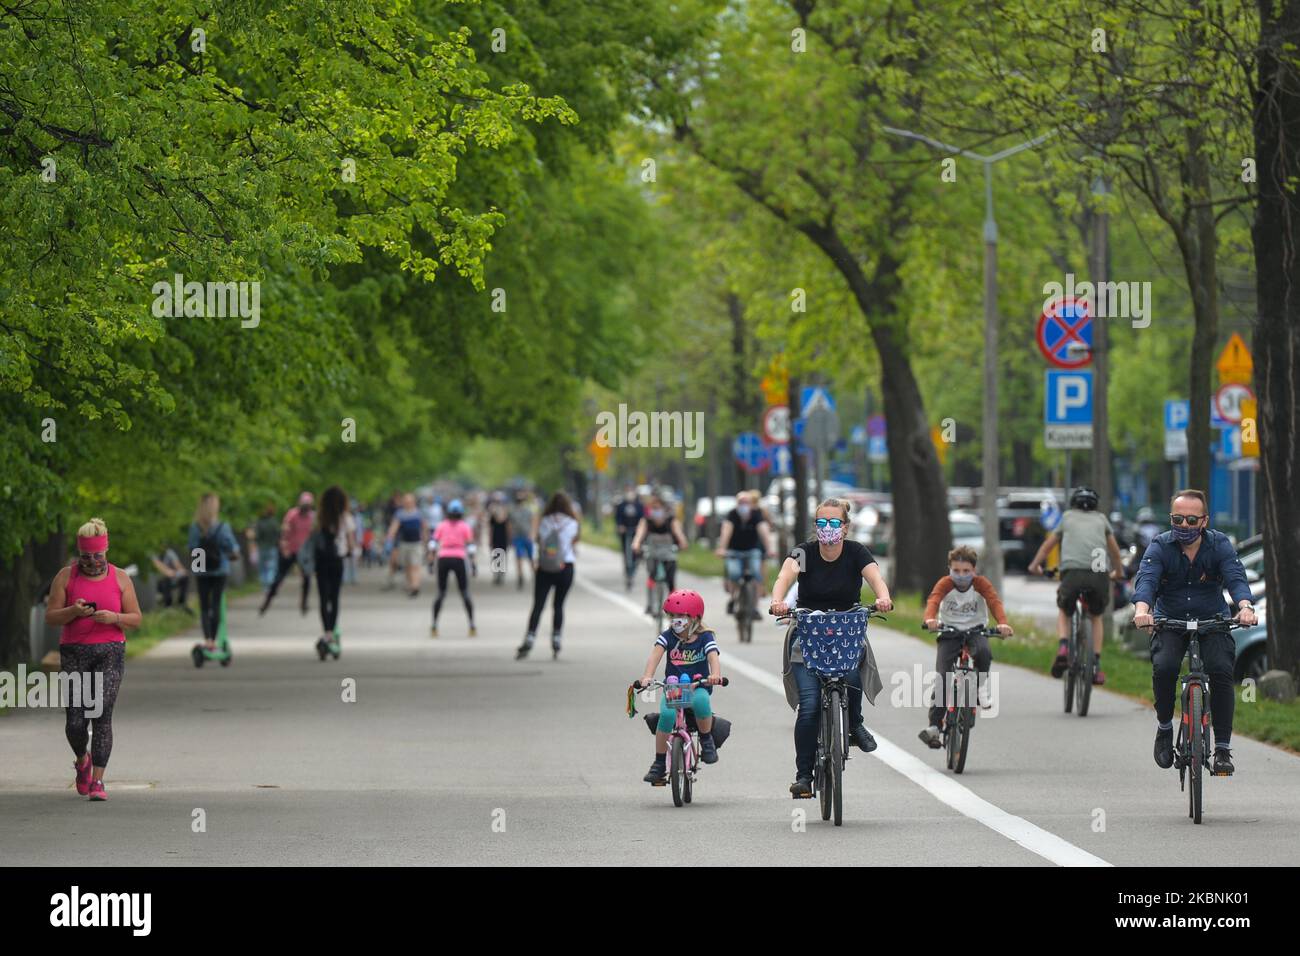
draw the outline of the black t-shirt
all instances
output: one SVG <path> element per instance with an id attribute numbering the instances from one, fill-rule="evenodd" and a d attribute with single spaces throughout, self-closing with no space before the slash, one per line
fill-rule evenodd
<path id="1" fill-rule="evenodd" d="M 762 512 L 756 509 L 751 510 L 748 519 L 741 519 L 737 509 L 732 509 L 726 516 L 725 520 L 731 523 L 733 530 L 728 545 L 728 550 L 744 551 L 760 549 L 761 545 L 758 534 L 758 526 L 763 520 Z"/>
<path id="2" fill-rule="evenodd" d="M 862 570 L 875 560 L 866 546 L 854 540 L 845 540 L 839 558 L 831 563 L 822 558 L 818 542 L 814 539 L 797 547 L 788 555 L 799 562 L 801 550 L 804 557 L 802 566 L 804 570 L 798 575 L 798 607 L 814 610 L 831 611 L 846 610 L 858 602 L 863 583 Z"/>

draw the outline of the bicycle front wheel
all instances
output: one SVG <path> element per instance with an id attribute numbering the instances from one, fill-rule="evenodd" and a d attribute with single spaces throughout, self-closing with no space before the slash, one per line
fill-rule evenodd
<path id="1" fill-rule="evenodd" d="M 830 744 L 830 786 L 833 809 L 834 826 L 842 826 L 843 808 L 843 798 L 842 775 L 844 757 L 843 744 L 843 731 L 844 713 L 838 688 L 830 692 L 831 739 Z"/>
<path id="2" fill-rule="evenodd" d="M 958 731 L 956 735 L 958 739 L 954 770 L 958 775 L 963 772 L 969 749 L 971 732 L 973 728 L 974 714 L 970 708 L 962 707 L 956 711 L 958 722 Z"/>
<path id="3" fill-rule="evenodd" d="M 1204 737 L 1201 725 L 1204 715 L 1203 689 L 1199 683 L 1191 683 L 1188 688 L 1187 697 L 1189 772 L 1189 815 L 1195 824 L 1202 823 L 1202 784 L 1205 756 Z"/>
<path id="4" fill-rule="evenodd" d="M 1077 646 L 1077 626 L 1073 631 L 1068 647 L 1068 654 L 1067 667 L 1064 677 L 1064 712 L 1068 714 L 1072 712 L 1076 691 L 1076 684 L 1078 667 Z"/>
<path id="5" fill-rule="evenodd" d="M 818 752 L 816 756 L 815 775 L 815 785 L 818 795 L 822 821 L 830 820 L 832 810 L 832 785 L 830 769 L 831 739 L 831 716 L 825 697 L 823 699 L 819 720 Z"/>
<path id="6" fill-rule="evenodd" d="M 680 736 L 674 736 L 671 743 L 670 762 L 670 781 L 674 806 L 681 807 L 684 802 L 683 784 L 684 776 L 684 750 Z"/>
<path id="7" fill-rule="evenodd" d="M 1081 642 L 1081 658 L 1078 681 L 1076 685 L 1076 708 L 1078 716 L 1085 717 L 1088 713 L 1095 669 L 1095 658 L 1091 648 L 1090 642 Z"/>

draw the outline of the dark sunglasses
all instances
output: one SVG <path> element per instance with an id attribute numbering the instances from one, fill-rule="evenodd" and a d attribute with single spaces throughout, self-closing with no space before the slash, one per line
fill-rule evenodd
<path id="1" fill-rule="evenodd" d="M 836 518 L 829 519 L 823 518 L 816 518 L 815 522 L 817 529 L 829 527 L 833 529 L 837 529 L 842 527 L 843 523 L 842 519 Z"/>
<path id="2" fill-rule="evenodd" d="M 1195 516 L 1187 516 L 1175 514 L 1171 514 L 1170 519 L 1173 524 L 1177 526 L 1185 524 L 1192 525 L 1196 524 L 1207 517 L 1207 515 Z"/>

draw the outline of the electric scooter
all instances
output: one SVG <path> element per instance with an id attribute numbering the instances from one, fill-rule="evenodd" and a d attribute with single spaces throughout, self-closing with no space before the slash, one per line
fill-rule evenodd
<path id="1" fill-rule="evenodd" d="M 201 668 L 206 661 L 217 661 L 224 667 L 229 666 L 232 658 L 232 652 L 227 632 L 226 619 L 226 596 L 223 590 L 220 605 L 216 647 L 208 650 L 205 643 L 201 642 L 192 648 L 191 657 L 196 668 Z"/>

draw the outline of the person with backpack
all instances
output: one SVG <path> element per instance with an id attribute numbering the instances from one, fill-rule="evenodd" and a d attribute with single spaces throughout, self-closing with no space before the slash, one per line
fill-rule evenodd
<path id="1" fill-rule="evenodd" d="M 315 531 L 311 542 L 320 603 L 320 613 L 323 631 L 321 639 L 336 653 L 340 638 L 337 624 L 340 593 L 344 569 L 344 560 L 356 550 L 356 522 L 349 509 L 347 497 L 341 488 L 336 485 L 328 488 L 322 495 Z"/>
<path id="2" fill-rule="evenodd" d="M 436 568 L 438 592 L 433 605 L 432 637 L 438 637 L 438 621 L 447 586 L 448 576 L 454 573 L 469 621 L 469 637 L 476 636 L 472 603 L 469 595 L 467 569 L 469 561 L 468 549 L 474 538 L 472 526 L 464 520 L 464 509 L 460 499 L 454 499 L 447 505 L 445 517 L 434 531 L 432 537 L 437 546 Z"/>
<path id="3" fill-rule="evenodd" d="M 200 498 L 194 520 L 189 529 L 188 544 L 191 560 L 191 569 L 196 581 L 200 607 L 200 619 L 207 651 L 215 651 L 220 623 L 221 603 L 230 569 L 230 558 L 238 557 L 240 552 L 236 537 L 228 524 L 219 518 L 220 501 L 216 493 L 208 492 Z"/>
<path id="4" fill-rule="evenodd" d="M 554 588 L 552 648 L 554 658 L 558 657 L 562 642 L 563 604 L 573 582 L 576 545 L 580 538 L 580 525 L 569 498 L 565 493 L 558 491 L 553 494 L 537 524 L 538 557 L 534 567 L 534 599 L 526 635 L 516 654 L 517 661 L 525 658 L 531 650 L 548 593 Z"/>

